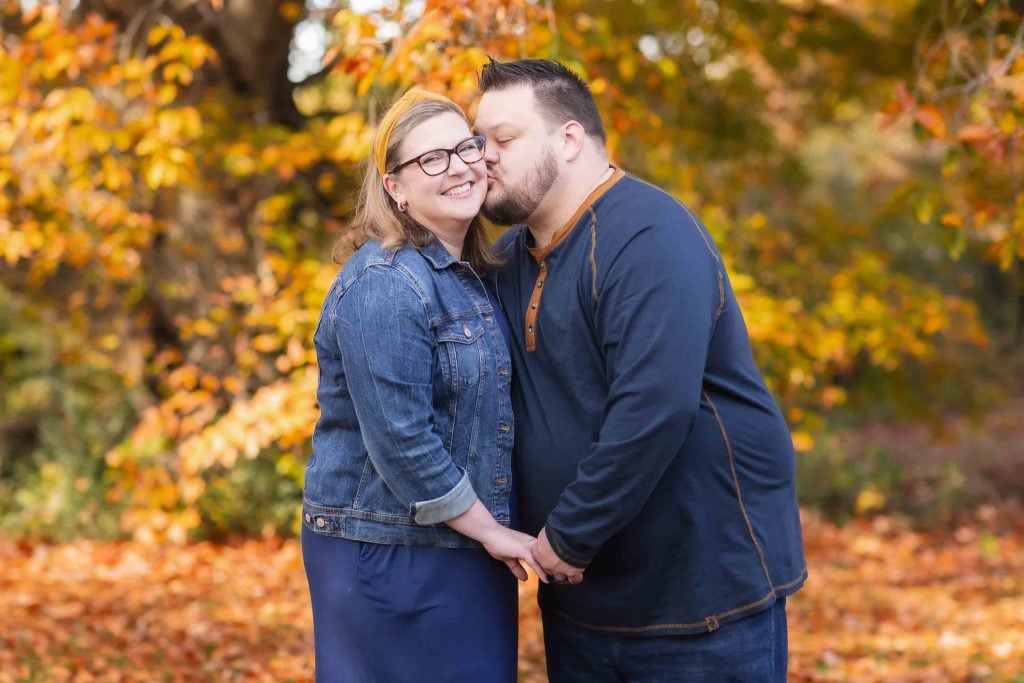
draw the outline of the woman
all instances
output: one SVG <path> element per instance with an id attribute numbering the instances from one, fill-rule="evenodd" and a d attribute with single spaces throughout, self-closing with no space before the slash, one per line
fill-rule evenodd
<path id="1" fill-rule="evenodd" d="M 302 547 L 313 607 L 317 681 L 399 682 L 406 681 L 514 681 L 516 677 L 517 597 L 515 578 L 527 579 L 521 560 L 538 570 L 531 552 L 535 538 L 506 528 L 512 521 L 510 363 L 504 319 L 484 274 L 494 263 L 478 213 L 487 190 L 482 137 L 473 135 L 460 108 L 442 96 L 415 89 L 396 102 L 379 125 L 357 207 L 350 246 L 364 242 L 347 261 L 329 291 L 314 338 L 320 369 L 318 396 L 321 414 L 313 435 L 313 452 L 305 474 Z"/>

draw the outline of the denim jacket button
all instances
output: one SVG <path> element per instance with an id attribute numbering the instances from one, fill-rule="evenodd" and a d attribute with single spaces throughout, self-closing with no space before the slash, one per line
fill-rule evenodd
<path id="1" fill-rule="evenodd" d="M 472 336 L 472 333 L 469 328 L 464 322 L 463 324 L 463 332 L 464 336 L 468 338 Z"/>
<path id="2" fill-rule="evenodd" d="M 317 518 L 316 523 L 317 528 L 322 528 L 326 525 L 326 521 L 321 517 L 322 518 Z"/>
<path id="3" fill-rule="evenodd" d="M 509 425 L 505 424 L 500 424 L 499 427 L 499 431 L 503 432 L 507 432 L 511 430 L 510 429 Z"/>
<path id="4" fill-rule="evenodd" d="M 493 317 L 489 315 L 483 317 L 484 321 L 489 323 L 493 321 Z"/>
<path id="5" fill-rule="evenodd" d="M 311 519 L 311 515 L 308 513 L 305 514 L 305 519 L 306 523 L 310 523 L 312 518 Z"/>

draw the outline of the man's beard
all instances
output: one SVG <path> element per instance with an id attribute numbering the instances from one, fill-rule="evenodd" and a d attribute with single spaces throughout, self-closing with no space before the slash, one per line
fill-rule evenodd
<path id="1" fill-rule="evenodd" d="M 500 225 L 510 225 L 525 222 L 532 215 L 553 185 L 558 176 L 558 167 L 554 152 L 550 147 L 545 147 L 543 152 L 532 173 L 521 186 L 513 187 L 505 185 L 502 193 L 491 200 L 489 196 L 483 204 L 482 213 L 488 220 Z"/>

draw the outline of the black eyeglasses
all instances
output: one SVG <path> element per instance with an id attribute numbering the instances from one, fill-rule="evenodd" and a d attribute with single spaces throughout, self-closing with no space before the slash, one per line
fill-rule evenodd
<path id="1" fill-rule="evenodd" d="M 453 149 L 437 149 L 426 152 L 412 159 L 395 166 L 390 172 L 395 173 L 416 162 L 427 176 L 436 176 L 444 173 L 449 169 L 452 153 L 456 154 L 467 165 L 481 160 L 484 156 L 485 144 L 485 137 L 477 134 L 458 143 Z"/>

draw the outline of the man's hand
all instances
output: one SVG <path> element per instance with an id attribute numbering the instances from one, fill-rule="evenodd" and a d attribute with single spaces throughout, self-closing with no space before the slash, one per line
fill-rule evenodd
<path id="1" fill-rule="evenodd" d="M 561 560 L 554 552 L 546 535 L 546 529 L 542 529 L 532 550 L 533 557 L 540 566 L 549 576 L 553 583 L 564 583 L 579 584 L 583 579 L 584 570 L 570 565 Z"/>

